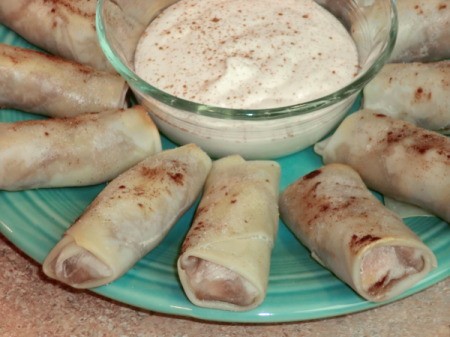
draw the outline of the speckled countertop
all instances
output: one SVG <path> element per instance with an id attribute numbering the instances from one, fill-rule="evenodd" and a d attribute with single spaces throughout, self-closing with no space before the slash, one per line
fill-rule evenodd
<path id="1" fill-rule="evenodd" d="M 0 336 L 10 337 L 23 336 L 37 337 L 42 336 L 121 336 L 201 337 L 205 336 L 224 337 L 246 336 L 313 337 L 317 336 L 374 337 L 380 336 L 437 337 L 450 337 L 450 278 L 424 291 L 394 303 L 360 313 L 323 320 L 264 325 L 248 324 L 228 324 L 207 322 L 165 315 L 138 309 L 101 297 L 88 291 L 77 291 L 50 281 L 44 277 L 40 270 L 40 266 L 24 255 L 0 234 Z"/>

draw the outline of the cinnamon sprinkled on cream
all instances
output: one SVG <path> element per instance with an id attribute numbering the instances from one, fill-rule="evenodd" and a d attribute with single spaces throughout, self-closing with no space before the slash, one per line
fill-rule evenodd
<path id="1" fill-rule="evenodd" d="M 173 95 L 200 103 L 230 108 L 269 108 L 295 104 L 311 100 L 330 93 L 350 82 L 358 68 L 358 55 L 353 41 L 345 29 L 337 19 L 313 1 L 287 0 L 283 1 L 263 0 L 181 0 L 163 11 L 149 26 L 138 44 L 135 59 L 136 73 L 156 87 Z"/>

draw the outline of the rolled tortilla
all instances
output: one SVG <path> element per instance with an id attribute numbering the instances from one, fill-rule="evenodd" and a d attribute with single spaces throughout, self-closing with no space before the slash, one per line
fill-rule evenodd
<path id="1" fill-rule="evenodd" d="M 236 311 L 249 310 L 259 305 L 265 297 L 267 287 L 271 254 L 278 226 L 278 208 L 277 204 L 280 167 L 275 161 L 246 161 L 239 156 L 229 156 L 214 162 L 204 188 L 204 193 L 196 213 L 193 224 L 184 241 L 177 264 L 178 272 L 184 291 L 193 304 L 204 307 Z"/>
<path id="2" fill-rule="evenodd" d="M 380 111 L 392 117 L 405 120 L 424 128 L 441 132 L 450 132 L 450 61 L 427 63 L 401 63 L 387 64 L 382 69 L 364 89 L 364 96 L 363 107 Z"/>
<path id="3" fill-rule="evenodd" d="M 161 141 L 157 128 L 144 109 L 139 106 L 124 110 L 111 110 L 96 114 L 86 114 L 71 118 L 23 121 L 12 123 L 0 123 L 0 189 L 7 190 L 18 190 L 38 188 L 92 185 L 111 180 L 124 171 L 145 158 L 161 150 Z"/>
<path id="4" fill-rule="evenodd" d="M 323 157 L 324 164 L 336 162 L 347 164 L 358 172 L 368 187 L 394 199 L 416 205 L 450 222 L 450 138 L 435 132 L 426 130 L 404 121 L 395 119 L 371 110 L 363 110 L 350 115 L 346 118 L 331 137 L 315 145 L 315 151 Z"/>
<path id="5" fill-rule="evenodd" d="M 399 23 L 397 40 L 393 51 L 391 55 L 391 62 L 433 61 L 450 58 L 450 0 L 397 0 L 398 21 Z"/>
<path id="6" fill-rule="evenodd" d="M 55 55 L 103 70 L 113 71 L 112 67 L 107 60 L 100 47 L 97 37 L 95 23 L 95 13 L 96 1 L 86 0 L 14 0 L 14 1 L 0 1 L 0 22 L 19 34 L 31 43 Z"/>
<path id="7" fill-rule="evenodd" d="M 330 164 L 308 174 L 290 185 L 280 196 L 280 214 L 285 223 L 305 246 L 310 249 L 314 258 L 352 288 L 361 296 L 370 301 L 385 301 L 404 292 L 424 277 L 438 265 L 433 253 L 401 220 L 397 215 L 384 207 L 366 187 L 357 172 L 348 166 L 340 164 Z"/>
<path id="8" fill-rule="evenodd" d="M 118 278 L 131 268 L 136 262 L 161 242 L 171 227 L 198 197 L 211 166 L 211 160 L 197 145 L 186 145 L 175 149 L 164 151 L 147 158 L 111 181 L 86 210 L 65 233 L 62 239 L 51 251 L 43 263 L 43 271 L 48 276 L 76 288 L 91 288 L 107 284 Z"/>
<path id="9" fill-rule="evenodd" d="M 0 96 L 0 108 L 12 108 L 53 117 L 70 117 L 89 112 L 98 112 L 106 110 L 125 108 L 125 96 L 128 87 L 125 81 L 119 75 L 96 70 L 92 68 L 36 51 L 0 44 Z"/>

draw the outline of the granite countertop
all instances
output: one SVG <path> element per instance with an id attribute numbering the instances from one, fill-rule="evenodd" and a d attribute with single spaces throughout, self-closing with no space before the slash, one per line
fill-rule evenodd
<path id="1" fill-rule="evenodd" d="M 42 336 L 121 336 L 201 337 L 206 336 L 224 337 L 247 336 L 277 336 L 281 337 L 292 336 L 375 337 L 379 336 L 438 337 L 450 337 L 450 282 L 449 278 L 424 291 L 397 302 L 360 313 L 322 320 L 276 324 L 232 324 L 208 322 L 160 314 L 131 307 L 102 297 L 88 291 L 78 291 L 48 280 L 42 273 L 38 264 L 24 255 L 4 237 L 0 235 L 0 336 L 10 337 L 23 336 L 37 337 Z"/>

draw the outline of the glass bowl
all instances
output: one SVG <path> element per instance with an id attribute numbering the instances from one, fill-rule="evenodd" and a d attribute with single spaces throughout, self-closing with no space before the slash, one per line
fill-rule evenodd
<path id="1" fill-rule="evenodd" d="M 388 60 L 394 46 L 397 33 L 397 17 L 394 0 L 317 0 L 316 2 L 335 16 L 345 27 L 355 43 L 359 60 L 359 70 L 357 75 L 346 85 L 331 93 L 313 100 L 292 105 L 265 109 L 232 109 L 202 104 L 177 97 L 159 89 L 136 74 L 134 67 L 134 56 L 139 40 L 150 22 L 165 8 L 173 4 L 177 0 L 99 0 L 97 4 L 96 23 L 100 44 L 106 56 L 118 73 L 122 75 L 129 84 L 139 103 L 145 106 L 162 133 L 177 144 L 196 143 L 213 157 L 220 157 L 231 154 L 239 154 L 248 159 L 261 159 L 281 157 L 303 149 L 317 142 L 333 129 L 344 117 L 367 82 L 371 80 Z"/>

